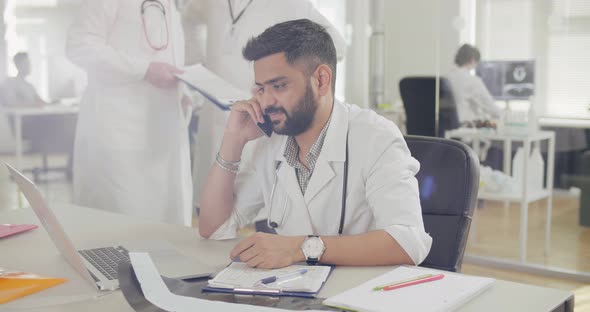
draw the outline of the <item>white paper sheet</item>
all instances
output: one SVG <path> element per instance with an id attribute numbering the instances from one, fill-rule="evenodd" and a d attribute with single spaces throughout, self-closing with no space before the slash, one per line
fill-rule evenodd
<path id="1" fill-rule="evenodd" d="M 184 73 L 176 75 L 179 79 L 183 81 L 192 88 L 195 89 L 221 108 L 226 110 L 231 108 L 231 106 L 236 101 L 243 100 L 247 100 L 252 97 L 247 90 L 241 90 L 221 78 L 206 68 L 201 64 L 197 64 L 184 68 L 183 67 Z"/>
<path id="2" fill-rule="evenodd" d="M 145 297 L 148 301 L 162 309 L 168 311 L 182 312 L 205 311 L 236 312 L 251 312 L 260 311 L 264 312 L 289 311 L 288 310 L 241 304 L 236 304 L 214 301 L 176 295 L 171 293 L 163 281 L 148 253 L 141 253 L 131 252 L 129 255 L 136 276 Z"/>

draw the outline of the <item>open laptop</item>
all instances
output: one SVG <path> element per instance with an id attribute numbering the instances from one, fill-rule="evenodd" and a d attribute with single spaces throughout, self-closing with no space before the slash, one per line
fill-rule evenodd
<path id="1" fill-rule="evenodd" d="M 52 211 L 49 208 L 43 196 L 34 184 L 21 173 L 6 163 L 7 168 L 56 246 L 62 255 L 67 261 L 85 280 L 94 285 L 100 290 L 113 290 L 119 287 L 117 268 L 117 262 L 122 261 L 129 262 L 128 251 L 138 251 L 149 252 L 161 274 L 173 278 L 192 278 L 209 276 L 216 271 L 214 267 L 203 264 L 180 253 L 169 243 L 157 241 L 148 241 L 133 243 L 123 246 L 114 246 L 77 250 Z"/>

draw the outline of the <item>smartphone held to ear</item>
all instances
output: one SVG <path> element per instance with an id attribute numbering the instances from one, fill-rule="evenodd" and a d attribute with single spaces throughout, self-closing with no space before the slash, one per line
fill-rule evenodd
<path id="1" fill-rule="evenodd" d="M 267 137 L 270 137 L 272 133 L 272 121 L 271 121 L 269 116 L 267 115 L 263 115 L 264 121 L 264 123 L 257 123 L 258 126 Z"/>

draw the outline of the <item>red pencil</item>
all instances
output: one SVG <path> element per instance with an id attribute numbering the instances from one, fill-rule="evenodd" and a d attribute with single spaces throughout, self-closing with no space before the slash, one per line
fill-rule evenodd
<path id="1" fill-rule="evenodd" d="M 418 284 L 434 281 L 442 279 L 444 276 L 444 274 L 439 274 L 433 276 L 422 279 L 400 284 L 395 285 L 387 286 L 382 289 L 383 291 L 387 291 Z"/>

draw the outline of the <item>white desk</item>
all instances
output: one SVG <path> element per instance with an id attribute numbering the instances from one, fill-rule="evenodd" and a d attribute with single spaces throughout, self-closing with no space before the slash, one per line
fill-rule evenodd
<path id="1" fill-rule="evenodd" d="M 541 116 L 538 120 L 538 124 L 543 127 L 569 128 L 586 129 L 590 128 L 590 118 L 577 118 L 555 117 L 551 117 Z"/>
<path id="2" fill-rule="evenodd" d="M 165 239 L 190 256 L 198 257 L 205 263 L 222 267 L 229 261 L 229 252 L 237 241 L 213 241 L 200 239 L 196 229 L 164 224 L 144 222 L 124 216 L 81 207 L 53 205 L 59 218 L 76 245 L 81 248 L 101 244 L 108 245 L 131 239 Z M 48 295 L 60 295 L 78 293 L 91 288 L 62 260 L 43 228 L 29 232 L 0 241 L 0 262 L 6 269 L 15 269 L 33 272 L 44 275 L 70 278 L 69 282 L 20 299 L 14 302 L 36 299 L 48 301 Z M 459 311 L 552 311 L 559 307 L 573 307 L 573 294 L 570 292 L 498 280 L 491 288 L 459 309 Z M 391 269 L 393 267 L 337 267 L 320 293 L 320 297 L 328 297 L 362 283 Z M 97 299 L 89 299 L 66 304 L 29 309 L 25 311 L 63 312 L 74 311 L 107 311 L 111 312 L 132 311 L 120 290 Z M 0 213 L 0 220 L 4 223 L 39 223 L 30 208 Z M 0 305 L 0 311 L 18 311 L 14 306 Z"/>
<path id="3" fill-rule="evenodd" d="M 492 141 L 499 141 L 503 142 L 503 168 L 504 174 L 511 176 L 512 158 L 512 142 L 522 142 L 525 156 L 530 154 L 533 143 L 539 144 L 545 140 L 548 142 L 545 189 L 537 190 L 529 190 L 527 186 L 528 166 L 528 157 L 524 157 L 523 171 L 520 192 L 507 194 L 479 192 L 478 198 L 486 200 L 498 200 L 510 202 L 520 202 L 521 211 L 520 212 L 520 255 L 519 259 L 521 263 L 526 263 L 528 218 L 528 207 L 530 203 L 547 197 L 545 233 L 545 254 L 549 254 L 551 227 L 553 178 L 554 170 L 555 144 L 555 133 L 551 131 L 539 131 L 531 135 L 526 136 L 504 135 L 500 134 L 471 131 L 476 129 L 456 129 L 445 132 L 445 138 L 458 138 L 471 142 L 476 155 L 479 155 L 480 142 L 485 140 Z"/>
<path id="4" fill-rule="evenodd" d="M 15 143 L 15 156 L 16 158 L 14 166 L 19 170 L 21 170 L 23 149 L 22 124 L 23 117 L 32 116 L 63 115 L 70 114 L 77 114 L 80 108 L 76 105 L 48 105 L 43 107 L 9 108 L 5 108 L 4 111 L 7 115 L 14 117 Z"/>

